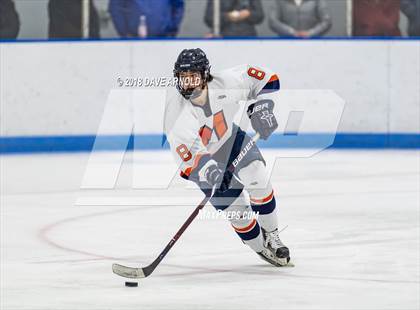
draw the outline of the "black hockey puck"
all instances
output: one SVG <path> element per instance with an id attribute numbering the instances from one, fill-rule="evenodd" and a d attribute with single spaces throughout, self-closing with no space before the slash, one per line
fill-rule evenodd
<path id="1" fill-rule="evenodd" d="M 138 287 L 138 282 L 125 282 L 125 286 L 128 287 Z"/>

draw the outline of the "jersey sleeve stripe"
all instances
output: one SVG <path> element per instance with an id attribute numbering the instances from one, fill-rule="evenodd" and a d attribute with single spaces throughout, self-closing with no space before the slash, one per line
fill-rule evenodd
<path id="1" fill-rule="evenodd" d="M 272 75 L 270 79 L 267 83 L 262 89 L 259 93 L 258 95 L 274 92 L 280 89 L 280 82 L 278 77 L 275 73 L 274 75 Z"/>
<path id="2" fill-rule="evenodd" d="M 269 81 L 268 82 L 268 83 L 272 82 L 277 81 L 279 80 L 278 76 L 275 74 L 273 75 L 272 75 Z"/>

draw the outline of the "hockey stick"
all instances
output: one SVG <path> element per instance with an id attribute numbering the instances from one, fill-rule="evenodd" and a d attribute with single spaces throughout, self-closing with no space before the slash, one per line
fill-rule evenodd
<path id="1" fill-rule="evenodd" d="M 214 194 L 216 187 L 213 187 L 211 194 L 205 197 L 195 209 L 174 236 L 155 260 L 149 265 L 145 267 L 141 268 L 130 267 L 118 264 L 113 264 L 112 267 L 113 272 L 118 275 L 123 277 L 136 279 L 148 277 L 155 269 L 160 263 L 184 232 L 197 216 L 200 210 L 204 207 Z M 248 151 L 250 149 L 247 144 L 241 153 L 244 152 L 240 158 L 238 154 L 236 161 L 238 164 Z M 252 139 L 252 143 L 255 143 L 261 136 L 257 133 Z M 233 164 L 232 165 L 228 168 L 232 168 Z"/>

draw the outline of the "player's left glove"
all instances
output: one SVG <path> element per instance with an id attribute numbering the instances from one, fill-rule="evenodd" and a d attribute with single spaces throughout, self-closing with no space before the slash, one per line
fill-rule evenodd
<path id="1" fill-rule="evenodd" d="M 250 105 L 247 110 L 247 113 L 251 121 L 252 126 L 256 132 L 260 134 L 261 139 L 265 140 L 277 129 L 278 125 L 277 121 L 273 112 L 274 104 L 272 100 L 268 99 L 264 99 L 256 102 Z"/>

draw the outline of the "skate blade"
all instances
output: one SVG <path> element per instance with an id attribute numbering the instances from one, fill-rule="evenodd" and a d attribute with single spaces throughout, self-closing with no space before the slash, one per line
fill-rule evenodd
<path id="1" fill-rule="evenodd" d="M 282 267 L 295 267 L 294 262 L 293 264 L 290 260 L 286 265 L 279 266 Z"/>
<path id="2" fill-rule="evenodd" d="M 279 267 L 295 267 L 295 266 L 290 260 L 285 264 L 281 264 L 272 260 L 271 260 L 259 253 L 257 253 L 260 258 L 265 261 L 269 263 L 274 266 Z"/>
<path id="3" fill-rule="evenodd" d="M 285 264 L 277 264 L 276 266 L 284 268 L 285 267 L 295 267 L 295 266 L 290 260 Z"/>

